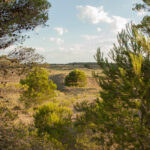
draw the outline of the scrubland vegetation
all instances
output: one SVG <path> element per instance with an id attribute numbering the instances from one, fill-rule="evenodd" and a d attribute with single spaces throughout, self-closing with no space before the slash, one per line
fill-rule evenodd
<path id="1" fill-rule="evenodd" d="M 79 65 L 74 64 L 64 65 L 59 68 L 59 64 L 52 68 L 50 64 L 42 63 L 43 57 L 37 53 L 33 48 L 28 48 L 20 47 L 12 51 L 7 55 L 0 57 L 0 149 L 5 150 L 88 150 L 150 150 L 150 59 L 149 16 L 145 16 L 140 25 L 128 24 L 126 28 L 119 33 L 117 37 L 118 41 L 110 52 L 110 57 L 111 61 L 104 57 L 99 47 L 95 56 L 99 69 L 88 63 Z M 48 8 L 51 6 L 47 0 L 11 1 L 0 1 L 0 13 L 2 17 L 0 19 L 0 49 L 3 49 L 25 38 L 21 36 L 21 31 L 34 29 L 37 25 L 44 25 L 48 19 Z M 137 4 L 134 9 L 138 11 L 142 9 L 149 11 L 150 1 L 143 0 L 144 4 Z M 12 17 L 17 17 L 13 22 Z M 10 15 L 5 16 L 6 12 Z M 24 16 L 25 20 L 21 18 Z"/>
<path id="2" fill-rule="evenodd" d="M 87 79 L 87 78 L 84 72 L 80 70 L 76 70 L 78 69 L 71 71 L 65 78 L 65 85 L 67 86 L 71 86 L 84 87 L 86 85 Z"/>
<path id="3" fill-rule="evenodd" d="M 35 104 L 40 103 L 45 100 L 47 100 L 55 96 L 56 95 L 55 92 L 57 86 L 49 79 L 49 75 L 46 69 L 35 67 L 32 71 L 27 74 L 25 79 L 20 80 L 20 84 L 24 87 L 24 90 L 22 94 L 21 95 L 20 100 L 25 102 L 26 105 L 30 105 L 31 103 Z"/>

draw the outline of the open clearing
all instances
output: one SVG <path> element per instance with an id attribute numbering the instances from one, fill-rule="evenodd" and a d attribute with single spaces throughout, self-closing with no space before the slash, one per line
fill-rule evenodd
<path id="1" fill-rule="evenodd" d="M 52 65 L 48 70 L 50 74 L 49 78 L 56 84 L 57 84 L 57 92 L 56 90 L 57 95 L 55 98 L 51 99 L 48 101 L 42 104 L 47 103 L 50 101 L 56 101 L 65 106 L 72 108 L 75 103 L 80 102 L 85 100 L 92 101 L 99 97 L 99 93 L 100 89 L 98 84 L 92 75 L 92 72 L 96 70 L 96 72 L 100 72 L 100 69 L 92 68 L 93 69 L 84 68 L 83 65 Z M 12 111 L 18 115 L 18 120 L 16 120 L 16 124 L 18 121 L 22 121 L 22 122 L 27 124 L 32 123 L 33 109 L 35 109 L 38 107 L 34 106 L 32 108 L 28 109 L 25 108 L 22 102 L 19 101 L 19 97 L 21 89 L 19 82 L 20 78 L 24 78 L 23 77 L 19 77 L 15 74 L 11 75 L 10 74 L 4 78 L 1 77 L 1 81 L 6 82 L 4 81 L 8 82 L 4 85 L 2 82 L 0 85 L 0 91 L 1 89 L 0 97 L 1 103 L 2 105 L 6 105 Z M 64 80 L 66 75 L 73 69 L 79 69 L 85 72 L 85 73 L 87 77 L 87 83 L 86 87 L 82 88 L 76 87 L 66 87 L 64 84 Z"/>

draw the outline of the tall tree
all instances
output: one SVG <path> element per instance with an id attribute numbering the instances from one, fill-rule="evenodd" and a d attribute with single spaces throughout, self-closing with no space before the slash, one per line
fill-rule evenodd
<path id="1" fill-rule="evenodd" d="M 99 48 L 97 52 L 96 59 L 102 70 L 104 74 L 100 75 L 97 75 L 97 79 L 102 90 L 100 92 L 100 99 L 94 103 L 90 104 L 86 103 L 78 104 L 75 108 L 83 113 L 79 116 L 76 123 L 78 126 L 91 131 L 93 133 L 93 137 L 97 142 L 100 145 L 105 149 L 120 149 L 124 150 L 126 149 L 131 150 L 135 149 L 142 150 L 146 150 L 150 149 L 150 38 L 146 37 L 142 34 L 132 25 L 131 27 L 129 26 L 118 35 L 118 43 L 111 51 L 110 60 L 104 58 Z"/>
<path id="2" fill-rule="evenodd" d="M 48 0 L 0 0 L 0 49 L 2 49 L 6 48 L 12 44 L 16 42 L 24 40 L 25 36 L 22 36 L 21 32 L 35 29 L 36 27 L 40 25 L 45 25 L 43 26 L 47 25 L 45 24 L 48 19 L 48 8 L 51 6 Z"/>

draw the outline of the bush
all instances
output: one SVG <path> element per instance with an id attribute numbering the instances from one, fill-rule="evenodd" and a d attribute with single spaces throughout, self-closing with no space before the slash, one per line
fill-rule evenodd
<path id="1" fill-rule="evenodd" d="M 70 109 L 65 107 L 66 106 L 59 106 L 58 104 L 50 102 L 49 104 L 41 106 L 37 111 L 34 117 L 35 121 L 35 125 L 37 129 L 38 128 L 38 134 L 47 133 L 51 136 L 56 138 L 60 136 L 60 133 L 62 136 L 65 130 L 65 126 L 66 128 L 71 122 L 71 113 Z"/>
<path id="2" fill-rule="evenodd" d="M 84 64 L 84 67 L 90 69 L 90 64 Z"/>
<path id="3" fill-rule="evenodd" d="M 71 127 L 71 114 L 72 116 L 71 110 L 67 108 L 64 106 L 59 106 L 58 104 L 50 102 L 50 103 L 46 105 L 40 106 L 38 110 L 34 116 L 34 121 L 36 129 L 37 128 L 39 136 L 45 135 L 49 135 L 49 139 L 52 140 L 54 140 L 63 143 L 67 140 L 68 137 L 69 141 L 71 139 L 68 135 L 69 131 L 69 127 Z"/>
<path id="4" fill-rule="evenodd" d="M 19 111 L 15 111 L 9 107 L 7 102 L 5 105 L 3 101 L 1 104 L 0 102 L 0 129 L 1 127 L 0 134 L 0 149 L 3 150 L 14 150 L 12 149 L 19 150 L 65 150 L 64 147 L 61 142 L 58 141 L 54 139 L 53 140 L 49 140 L 49 136 L 48 135 L 40 136 L 37 134 L 37 130 L 32 124 L 28 124 L 26 121 L 25 125 L 20 119 L 20 121 L 16 121 L 20 118 L 18 118 L 19 113 L 22 113 Z"/>
<path id="5" fill-rule="evenodd" d="M 62 144 L 59 142 L 55 140 L 50 140 L 49 141 L 48 136 L 45 135 L 44 137 L 39 137 L 36 131 L 32 126 L 30 127 L 27 126 L 21 123 L 22 124 L 16 125 L 13 126 L 11 123 L 11 126 L 7 127 L 3 125 L 1 125 L 0 140 L 0 146 L 1 150 L 14 150 L 12 149 L 21 150 L 65 150 Z"/>
<path id="6" fill-rule="evenodd" d="M 87 78 L 84 72 L 80 70 L 76 69 L 72 71 L 69 73 L 70 74 L 66 76 L 65 81 L 65 85 L 68 86 L 73 86 L 84 87 L 85 86 L 87 82 Z"/>
<path id="7" fill-rule="evenodd" d="M 35 67 L 26 77 L 26 78 L 20 81 L 21 85 L 22 85 L 26 88 L 25 89 L 20 99 L 25 102 L 26 105 L 29 105 L 33 103 L 36 104 L 40 103 L 44 100 L 48 100 L 50 98 L 54 97 L 56 95 L 55 91 L 57 87 L 52 81 L 48 79 L 49 75 L 46 69 Z"/>

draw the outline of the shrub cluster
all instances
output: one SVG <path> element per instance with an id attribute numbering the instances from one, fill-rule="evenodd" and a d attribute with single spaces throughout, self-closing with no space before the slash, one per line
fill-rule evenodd
<path id="1" fill-rule="evenodd" d="M 71 142 L 67 142 L 72 140 L 71 139 L 69 132 L 69 128 L 71 128 L 71 119 L 72 113 L 70 109 L 64 106 L 61 106 L 57 103 L 50 102 L 49 104 L 43 105 L 39 107 L 35 115 L 34 116 L 34 122 L 35 126 L 37 129 L 39 136 L 49 135 L 48 136 L 50 141 L 54 141 L 57 143 L 67 144 L 67 145 Z"/>
<path id="2" fill-rule="evenodd" d="M 73 86 L 84 87 L 87 83 L 87 78 L 84 72 L 80 70 L 76 69 L 72 71 L 66 76 L 65 81 L 65 85 L 68 86 Z"/>
<path id="3" fill-rule="evenodd" d="M 25 88 L 24 92 L 22 94 L 20 99 L 25 102 L 26 105 L 29 105 L 33 103 L 35 104 L 40 103 L 44 100 L 48 100 L 50 98 L 54 97 L 56 95 L 55 91 L 57 87 L 56 84 L 53 83 L 52 80 L 49 80 L 49 73 L 46 71 L 47 70 L 42 68 L 36 67 L 26 76 L 26 78 L 20 81 L 21 85 L 23 85 Z"/>
<path id="4" fill-rule="evenodd" d="M 65 107 L 66 106 L 59 106 L 59 104 L 51 102 L 49 104 L 40 106 L 34 117 L 35 121 L 35 125 L 38 129 L 39 133 L 40 134 L 44 132 L 45 132 L 51 135 L 51 136 L 55 136 L 57 137 L 62 131 L 62 135 L 65 128 L 63 127 L 67 127 L 70 124 L 71 120 L 71 113 L 70 109 Z"/>
<path id="5" fill-rule="evenodd" d="M 90 69 L 90 64 L 84 64 L 84 67 Z"/>

